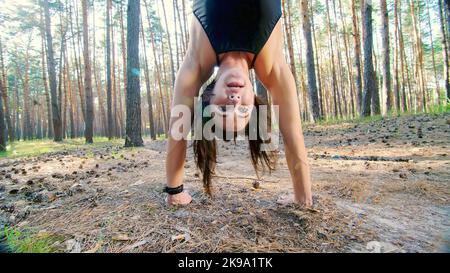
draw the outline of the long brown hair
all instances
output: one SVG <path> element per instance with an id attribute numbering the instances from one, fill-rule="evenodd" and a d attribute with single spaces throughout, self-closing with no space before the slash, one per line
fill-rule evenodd
<path id="1" fill-rule="evenodd" d="M 261 135 L 271 131 L 266 130 L 259 130 L 260 126 L 261 126 L 259 117 L 261 105 L 268 105 L 267 101 L 255 95 L 254 108 L 251 115 L 256 115 L 256 117 L 257 124 L 256 128 L 249 128 L 252 127 L 247 124 L 244 135 L 249 136 L 250 133 L 256 134 L 256 140 L 249 140 L 249 148 L 253 167 L 258 177 L 261 169 L 264 171 L 267 168 L 269 172 L 275 170 L 277 161 L 277 152 L 272 150 L 268 151 L 261 149 L 263 144 L 270 144 L 271 140 L 267 135 Z M 201 140 L 193 140 L 193 146 L 194 156 L 197 168 L 201 171 L 203 184 L 206 193 L 210 196 L 212 196 L 211 187 L 211 182 L 212 176 L 215 172 L 217 153 L 217 144 L 216 139 L 208 140 L 203 137 Z M 202 128 L 212 117 L 203 117 L 203 111 L 210 103 L 215 84 L 215 80 L 206 87 L 201 96 L 202 114 Z M 268 129 L 270 130 L 271 126 L 271 112 L 269 109 L 266 114 L 267 118 L 266 124 Z M 222 132 L 220 136 L 224 136 L 226 132 Z M 229 141 L 229 139 L 224 138 L 225 141 Z M 254 133 L 249 131 L 254 129 Z"/>

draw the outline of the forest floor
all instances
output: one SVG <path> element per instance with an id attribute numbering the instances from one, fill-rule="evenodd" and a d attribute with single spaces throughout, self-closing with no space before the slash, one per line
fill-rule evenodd
<path id="1" fill-rule="evenodd" d="M 253 187 L 255 177 L 245 143 L 220 143 L 217 171 L 214 181 L 214 199 L 204 196 L 190 147 L 187 158 L 185 187 L 193 195 L 193 203 L 186 207 L 169 208 L 165 204 L 162 188 L 165 182 L 165 141 L 146 141 L 144 148 L 123 149 L 120 142 L 92 146 L 82 145 L 36 155 L 0 159 L 0 224 L 5 226 L 8 244 L 18 251 L 94 252 L 435 252 L 450 251 L 450 132 L 449 125 L 450 113 L 395 117 L 363 122 L 344 122 L 332 125 L 307 125 L 304 130 L 312 172 L 314 202 L 314 209 L 304 209 L 295 205 L 281 206 L 276 201 L 282 195 L 293 191 L 282 148 L 277 172 L 264 176 L 258 190 Z"/>

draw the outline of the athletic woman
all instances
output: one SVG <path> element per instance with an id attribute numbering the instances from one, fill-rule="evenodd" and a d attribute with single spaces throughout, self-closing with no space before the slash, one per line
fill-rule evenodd
<path id="1" fill-rule="evenodd" d="M 281 21 L 282 12 L 280 0 L 229 0 L 225 1 L 209 0 L 193 0 L 193 16 L 190 31 L 189 45 L 181 67 L 176 76 L 172 109 L 176 106 L 188 107 L 193 113 L 195 98 L 199 96 L 199 91 L 204 83 L 213 75 L 216 65 L 218 69 L 214 81 L 208 85 L 201 95 L 202 110 L 207 105 L 218 106 L 226 115 L 211 115 L 225 119 L 222 128 L 215 128 L 215 133 L 244 131 L 247 136 L 249 132 L 248 124 L 250 118 L 247 113 L 258 114 L 257 107 L 266 103 L 256 96 L 249 75 L 250 69 L 254 69 L 258 79 L 270 93 L 272 104 L 279 106 L 279 128 L 282 134 L 286 158 L 293 185 L 293 194 L 279 198 L 279 202 L 284 203 L 294 202 L 301 205 L 312 206 L 312 199 L 310 173 L 301 125 L 295 80 L 283 54 L 283 35 Z M 188 205 L 192 200 L 191 196 L 183 188 L 184 172 L 187 144 L 186 139 L 175 138 L 169 132 L 166 163 L 167 186 L 164 191 L 168 193 L 167 200 L 168 205 Z M 197 166 L 202 173 L 204 188 L 210 194 L 210 184 L 216 161 L 216 140 L 201 139 L 193 142 L 194 153 Z M 275 166 L 276 156 L 273 152 L 262 150 L 261 146 L 264 142 L 258 134 L 258 139 L 249 141 L 252 163 L 256 171 L 260 166 L 273 170 Z M 192 117 L 187 115 L 171 115 L 170 128 L 181 120 L 191 122 Z M 234 126 L 225 126 L 230 118 L 235 121 Z M 237 111 L 227 112 L 230 107 Z M 207 120 L 203 119 L 203 126 Z"/>

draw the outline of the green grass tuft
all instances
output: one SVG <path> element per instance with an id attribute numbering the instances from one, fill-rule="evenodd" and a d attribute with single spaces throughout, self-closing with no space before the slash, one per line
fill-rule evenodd
<path id="1" fill-rule="evenodd" d="M 4 231 L 4 235 L 6 239 L 6 242 L 10 250 L 11 251 L 17 253 L 52 253 L 58 251 L 54 246 L 56 242 L 60 242 L 65 239 L 61 236 L 55 235 L 45 232 L 34 234 L 28 231 L 21 231 L 21 230 L 8 227 L 5 227 Z"/>

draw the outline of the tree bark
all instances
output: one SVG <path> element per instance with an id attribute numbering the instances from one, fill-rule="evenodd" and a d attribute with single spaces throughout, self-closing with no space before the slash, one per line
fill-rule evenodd
<path id="1" fill-rule="evenodd" d="M 1 76 L 0 80 L 2 83 L 2 87 L 0 90 L 2 92 L 2 96 L 4 107 L 4 114 L 6 122 L 6 128 L 8 137 L 10 142 L 14 142 L 14 131 L 11 120 L 11 116 L 9 107 L 8 90 L 8 86 L 7 77 L 5 69 L 3 54 L 3 45 L 1 39 L 0 40 L 0 58 L 1 72 Z"/>
<path id="2" fill-rule="evenodd" d="M 373 97 L 376 95 L 376 84 L 375 73 L 373 63 L 373 42 L 372 19 L 372 0 L 363 0 L 362 11 L 363 33 L 364 55 L 364 90 L 363 95 L 362 116 L 366 117 L 371 115 L 371 103 L 374 103 Z"/>
<path id="3" fill-rule="evenodd" d="M 431 22 L 430 5 L 429 0 L 426 0 L 427 16 L 427 21 L 430 34 L 430 38 L 431 54 L 432 60 L 433 72 L 435 83 L 435 101 L 436 105 L 440 105 L 440 87 L 439 80 L 437 74 L 436 62 L 435 57 L 435 52 L 433 34 L 433 30 Z"/>
<path id="4" fill-rule="evenodd" d="M 332 85 L 333 106 L 334 110 L 334 116 L 335 118 L 340 117 L 342 117 L 342 112 L 340 106 L 340 99 L 338 98 L 337 81 L 335 64 L 334 51 L 334 46 L 332 36 L 330 11 L 329 7 L 329 3 L 328 0 L 326 2 L 327 25 L 327 26 L 329 45 L 329 47 L 331 67 L 332 81 L 331 85 Z"/>
<path id="5" fill-rule="evenodd" d="M 357 14 L 356 9 L 356 0 L 352 0 L 352 7 L 351 5 L 352 13 L 353 36 L 354 40 L 354 65 L 356 69 L 356 88 L 357 104 L 357 108 L 358 112 L 362 112 L 362 80 L 361 57 L 361 44 L 359 27 Z"/>
<path id="6" fill-rule="evenodd" d="M 319 55 L 320 55 L 318 46 L 317 45 L 316 33 L 314 20 L 314 16 L 311 16 L 312 32 L 313 39 L 315 51 L 315 59 L 316 65 L 318 92 L 319 103 L 320 109 L 320 113 L 322 117 L 322 119 L 326 118 L 325 96 L 324 95 L 322 84 L 320 64 Z M 311 3 L 310 12 L 312 14 L 314 14 L 313 4 L 313 0 Z"/>
<path id="7" fill-rule="evenodd" d="M 126 120 L 126 128 L 125 147 L 130 147 L 143 146 L 143 142 L 141 134 L 141 110 L 140 87 L 140 73 L 139 50 L 139 46 L 140 4 L 140 0 L 128 0 L 127 21 L 127 87 Z"/>
<path id="8" fill-rule="evenodd" d="M 43 0 L 44 8 L 45 24 L 47 44 L 47 65 L 49 77 L 51 98 L 52 108 L 52 116 L 54 131 L 54 141 L 62 141 L 62 125 L 60 113 L 60 108 L 58 104 L 57 91 L 57 86 L 56 77 L 54 56 L 52 36 L 51 29 L 51 21 L 49 11 L 49 7 L 48 0 Z"/>
<path id="9" fill-rule="evenodd" d="M 167 21 L 166 11 L 164 2 L 166 1 L 162 0 L 161 0 L 163 11 L 163 13 L 165 24 L 167 36 L 168 41 L 170 62 L 171 70 L 171 79 L 172 79 L 171 84 L 172 86 L 175 82 L 175 71 L 173 59 L 172 46 L 171 40 L 170 33 Z M 184 2 L 183 3 L 184 5 Z"/>
<path id="10" fill-rule="evenodd" d="M 395 97 L 395 104 L 397 113 L 400 113 L 401 109 L 400 94 L 400 87 L 399 66 L 399 59 L 400 61 L 399 54 L 399 37 L 398 16 L 398 1 L 400 0 L 394 0 L 394 45 L 395 43 L 394 50 L 394 83 L 393 90 Z"/>
<path id="11" fill-rule="evenodd" d="M 90 55 L 89 48 L 89 41 L 88 18 L 88 5 L 87 0 L 82 0 L 83 26 L 83 49 L 84 63 L 85 81 L 84 79 L 85 87 L 86 114 L 85 121 L 85 137 L 86 143 L 93 143 L 93 123 L 94 117 L 93 105 L 92 84 L 92 80 L 91 75 L 92 75 Z"/>
<path id="12" fill-rule="evenodd" d="M 301 0 L 301 8 L 303 28 L 303 32 L 306 44 L 306 57 L 308 80 L 308 84 L 309 98 L 314 121 L 317 121 L 322 119 L 319 102 L 318 95 L 315 70 L 314 53 L 311 32 L 311 27 L 309 13 L 309 9 L 308 0 Z"/>
<path id="13" fill-rule="evenodd" d="M 450 74 L 449 67 L 449 53 L 448 55 L 449 49 L 448 38 L 449 38 L 445 29 L 445 23 L 446 21 L 450 21 L 446 16 L 444 9 L 445 7 L 442 2 L 445 0 L 438 0 L 439 6 L 439 16 L 440 22 L 441 36 L 441 40 L 444 62 L 444 78 L 447 97 L 447 101 L 449 101 L 450 99 L 450 85 L 449 78 Z M 448 8 L 448 1 L 446 1 L 447 5 Z"/>
<path id="14" fill-rule="evenodd" d="M 389 113 L 393 111 L 394 101 L 393 93 L 391 87 L 390 61 L 390 52 L 389 29 L 389 17 L 386 0 L 380 0 L 382 28 L 381 32 L 382 40 L 382 50 L 383 60 L 382 64 L 383 84 L 383 93 L 387 95 L 386 106 L 387 112 Z"/>
<path id="15" fill-rule="evenodd" d="M 114 131 L 113 125 L 114 125 L 112 113 L 112 90 L 111 67 L 111 23 L 110 12 L 112 3 L 110 2 L 113 0 L 107 0 L 106 17 L 106 71 L 107 93 L 107 134 L 109 139 L 113 139 L 113 129 Z"/>
<path id="16" fill-rule="evenodd" d="M 150 39 L 152 47 L 155 71 L 157 75 L 155 78 L 156 78 L 158 86 L 160 102 L 161 104 L 161 113 L 163 117 L 163 122 L 164 132 L 168 133 L 168 117 L 166 113 L 166 109 L 164 101 L 164 97 L 162 93 L 161 75 L 160 68 L 158 61 L 154 36 L 154 32 L 152 28 L 152 24 L 150 12 L 146 0 L 144 0 L 144 4 L 146 8 L 147 12 L 148 21 L 149 25 Z"/>
<path id="17" fill-rule="evenodd" d="M 418 87 L 417 89 L 418 93 L 417 100 L 418 98 L 417 104 L 421 111 L 427 111 L 426 89 L 425 84 L 423 63 L 424 61 L 422 45 L 422 41 L 419 28 L 420 28 L 418 20 L 416 14 L 416 7 L 414 3 L 414 0 L 410 0 L 410 12 L 412 21 L 413 29 L 414 46 L 415 66 L 415 71 L 416 79 Z"/>
<path id="18" fill-rule="evenodd" d="M 143 49 L 145 76 L 146 87 L 146 91 L 148 107 L 149 124 L 150 130 L 150 135 L 152 140 L 156 140 L 156 136 L 154 120 L 153 105 L 152 97 L 151 93 L 151 89 L 149 72 L 147 55 L 146 46 L 145 35 L 142 19 L 141 17 L 141 29 L 142 39 Z"/>
<path id="19" fill-rule="evenodd" d="M 0 101 L 0 151 L 2 152 L 6 151 L 6 138 L 7 134 L 6 129 L 5 118 L 3 108 L 3 103 L 1 98 Z M 3 89 L 3 81 L 0 80 L 0 87 L 2 91 Z"/>

